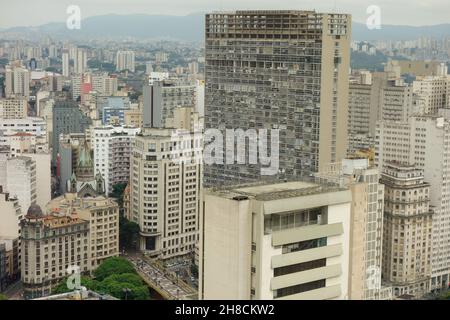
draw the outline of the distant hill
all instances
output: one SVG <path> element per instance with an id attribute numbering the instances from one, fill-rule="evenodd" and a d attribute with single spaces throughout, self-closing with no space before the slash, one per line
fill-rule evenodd
<path id="1" fill-rule="evenodd" d="M 142 39 L 165 39 L 195 41 L 202 41 L 204 32 L 204 15 L 198 14 L 184 16 L 154 15 L 136 14 L 134 15 L 107 15 L 91 17 L 82 20 L 80 30 L 68 30 L 65 23 L 53 23 L 47 24 L 37 27 L 21 27 L 11 28 L 3 31 L 8 33 L 33 35 L 34 34 L 45 34 L 57 38 L 74 39 L 91 38 L 114 39 L 132 37 Z"/>
<path id="2" fill-rule="evenodd" d="M 365 24 L 354 22 L 352 29 L 352 38 L 359 41 L 384 40 L 412 40 L 417 39 L 422 36 L 431 36 L 436 38 L 440 38 L 444 36 L 450 36 L 450 24 L 444 24 L 429 26 L 408 26 L 386 25 L 382 25 L 381 29 L 369 30 Z"/>
<path id="3" fill-rule="evenodd" d="M 82 22 L 80 30 L 67 30 L 65 23 L 51 23 L 36 27 L 17 27 L 4 30 L 0 30 L 0 36 L 6 32 L 10 34 L 22 34 L 31 37 L 44 34 L 57 38 L 70 39 L 96 38 L 109 39 L 128 38 L 130 37 L 142 39 L 167 39 L 193 41 L 202 41 L 204 36 L 204 14 L 197 13 L 185 16 L 155 15 L 138 14 L 132 15 L 105 15 L 86 18 Z M 416 39 L 421 36 L 432 36 L 438 38 L 445 36 L 450 36 L 450 24 L 417 27 L 409 26 L 382 25 L 381 30 L 369 30 L 365 24 L 353 22 L 353 39 L 358 41 L 367 40 L 409 40 Z"/>

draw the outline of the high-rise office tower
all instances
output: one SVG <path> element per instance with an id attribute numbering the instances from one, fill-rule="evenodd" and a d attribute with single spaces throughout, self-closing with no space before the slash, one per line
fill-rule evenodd
<path id="1" fill-rule="evenodd" d="M 69 54 L 69 52 L 65 51 L 64 51 L 62 54 L 62 72 L 64 77 L 68 77 L 70 74 Z"/>
<path id="2" fill-rule="evenodd" d="M 236 11 L 232 13 L 206 14 L 205 93 L 205 129 L 279 129 L 279 177 L 298 176 L 309 176 L 328 163 L 338 161 L 346 155 L 347 139 L 348 76 L 350 51 L 351 15 L 319 13 L 312 11 Z M 214 164 L 205 167 L 205 184 L 210 185 L 251 181 L 261 178 L 260 165 Z"/>
<path id="3" fill-rule="evenodd" d="M 192 108 L 177 108 L 172 124 L 168 123 L 167 128 L 143 128 L 142 133 L 136 136 L 131 158 L 130 193 L 129 214 L 132 220 L 140 225 L 140 249 L 150 255 L 164 259 L 170 259 L 193 254 L 198 240 L 198 217 L 200 213 L 202 185 L 201 177 L 202 173 L 202 165 L 200 161 L 202 153 L 202 132 L 198 125 L 198 114 L 194 113 Z"/>
<path id="4" fill-rule="evenodd" d="M 393 296 L 408 294 L 419 297 L 429 292 L 431 273 L 432 217 L 432 210 L 430 210 L 430 184 L 423 180 L 423 170 L 418 169 L 413 165 L 409 165 L 398 163 L 387 162 L 383 169 L 381 181 L 385 186 L 385 196 L 383 242 L 383 278 L 393 286 Z"/>
<path id="5" fill-rule="evenodd" d="M 135 53 L 132 51 L 119 51 L 117 52 L 116 61 L 116 70 L 119 71 L 128 70 L 132 72 L 136 71 L 135 70 Z"/>
<path id="6" fill-rule="evenodd" d="M 87 53 L 85 49 L 79 48 L 78 48 L 76 52 L 76 56 L 74 60 L 74 73 L 77 74 L 81 74 L 86 70 L 87 66 Z"/>
<path id="7" fill-rule="evenodd" d="M 53 116 L 52 121 L 53 121 L 52 144 L 52 162 L 55 163 L 57 155 L 59 152 L 59 139 L 61 134 L 78 133 L 82 133 L 90 126 L 91 120 L 81 111 L 76 102 L 72 101 L 59 100 L 55 104 L 53 111 Z"/>

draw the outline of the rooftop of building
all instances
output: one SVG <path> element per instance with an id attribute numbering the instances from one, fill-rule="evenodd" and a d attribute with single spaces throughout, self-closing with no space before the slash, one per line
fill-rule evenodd
<path id="1" fill-rule="evenodd" d="M 238 200 L 243 200 L 246 198 L 252 198 L 261 201 L 270 201 L 288 198 L 298 197 L 316 194 L 333 192 L 346 190 L 348 189 L 334 186 L 329 186 L 303 181 L 291 181 L 289 182 L 277 182 L 273 183 L 263 182 L 258 182 L 245 185 L 234 186 L 208 189 L 207 192 L 213 194 L 226 198 Z"/>
<path id="2" fill-rule="evenodd" d="M 76 212 L 77 209 L 82 210 L 92 208 L 97 208 L 115 206 L 118 204 L 111 198 L 103 196 L 91 197 L 86 197 L 82 198 L 78 197 L 76 193 L 67 193 L 59 197 L 53 199 L 48 203 L 46 207 L 48 212 Z"/>

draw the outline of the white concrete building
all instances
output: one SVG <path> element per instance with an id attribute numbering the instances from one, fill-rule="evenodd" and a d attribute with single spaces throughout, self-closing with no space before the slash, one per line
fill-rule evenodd
<path id="1" fill-rule="evenodd" d="M 62 73 L 64 77 L 69 77 L 70 73 L 69 55 L 69 52 L 65 51 L 62 54 Z"/>
<path id="2" fill-rule="evenodd" d="M 29 117 L 21 119 L 0 119 L 0 131 L 5 135 L 10 135 L 21 132 L 30 133 L 39 136 L 46 136 L 46 127 L 47 125 L 45 120 L 41 118 L 37 117 Z"/>
<path id="3" fill-rule="evenodd" d="M 136 71 L 135 70 L 135 53 L 132 51 L 118 51 L 116 57 L 116 70 L 119 71 L 128 70 L 132 72 Z"/>
<path id="4" fill-rule="evenodd" d="M 20 235 L 20 221 L 24 218 L 19 204 L 17 198 L 11 196 L 6 192 L 4 192 L 4 186 L 0 186 L 0 238 L 12 238 L 17 239 Z"/>
<path id="5" fill-rule="evenodd" d="M 37 198 L 36 167 L 36 162 L 29 157 L 20 156 L 18 157 L 8 159 L 5 154 L 0 154 L 0 161 L 3 165 L 0 168 L 0 183 L 3 187 L 3 191 L 7 192 L 13 197 L 17 197 L 18 202 L 23 213 L 31 204 L 36 204 Z"/>
<path id="6" fill-rule="evenodd" d="M 101 173 L 105 181 L 105 190 L 107 195 L 112 192 L 113 185 L 119 183 L 128 183 L 130 176 L 130 160 L 133 142 L 136 135 L 141 128 L 121 126 L 109 126 L 98 126 L 93 128 L 91 141 L 94 152 L 94 174 Z"/>
<path id="7" fill-rule="evenodd" d="M 291 300 L 348 299 L 349 269 L 350 218 L 352 196 L 349 188 L 327 187 L 305 182 L 289 182 L 274 184 L 259 184 L 226 189 L 205 190 L 203 211 L 200 220 L 199 299 L 248 300 L 270 300 L 274 299 Z"/>
<path id="8" fill-rule="evenodd" d="M 87 67 L 87 54 L 86 50 L 82 48 L 78 48 L 76 52 L 76 55 L 74 59 L 74 73 L 76 74 L 80 74 L 84 73 Z"/>
<path id="9" fill-rule="evenodd" d="M 132 220 L 139 224 L 141 232 L 140 249 L 150 255 L 164 259 L 176 259 L 183 256 L 194 254 L 195 246 L 198 240 L 198 217 L 200 213 L 202 180 L 202 132 L 198 125 L 198 114 L 194 113 L 192 108 L 178 108 L 175 113 L 174 121 L 165 128 L 143 128 L 142 133 L 136 136 L 131 159 L 130 194 L 130 206 L 129 211 Z"/>

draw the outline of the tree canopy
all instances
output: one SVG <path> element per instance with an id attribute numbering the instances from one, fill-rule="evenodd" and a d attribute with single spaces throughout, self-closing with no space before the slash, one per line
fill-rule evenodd
<path id="1" fill-rule="evenodd" d="M 121 257 L 112 257 L 105 260 L 93 273 L 94 276 L 97 281 L 101 281 L 111 275 L 116 274 L 122 274 L 127 273 L 136 274 L 136 270 L 135 270 L 133 265 L 127 260 Z"/>
<path id="2" fill-rule="evenodd" d="M 140 277 L 136 272 L 132 264 L 126 259 L 119 257 L 112 257 L 107 259 L 93 272 L 95 279 L 93 279 L 87 276 L 81 276 L 81 286 L 101 294 L 107 294 L 119 299 L 136 300 L 145 300 L 149 299 L 149 289 Z M 67 277 L 53 290 L 53 293 L 58 294 L 73 291 L 67 288 Z"/>

